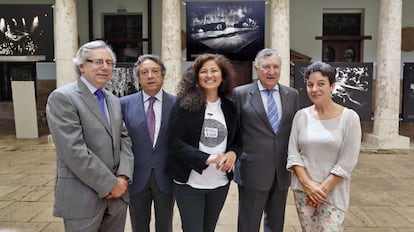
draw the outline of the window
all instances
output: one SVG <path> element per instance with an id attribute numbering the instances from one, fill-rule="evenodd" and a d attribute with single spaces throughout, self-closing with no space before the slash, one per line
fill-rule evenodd
<path id="1" fill-rule="evenodd" d="M 104 14 L 104 38 L 112 47 L 117 56 L 117 62 L 135 62 L 138 56 L 142 54 L 142 14 Z"/>

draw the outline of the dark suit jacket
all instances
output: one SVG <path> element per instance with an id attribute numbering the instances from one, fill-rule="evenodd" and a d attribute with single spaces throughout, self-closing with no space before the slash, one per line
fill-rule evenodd
<path id="1" fill-rule="evenodd" d="M 286 170 L 288 142 L 293 118 L 295 113 L 299 107 L 298 91 L 292 88 L 283 85 L 279 85 L 279 91 L 281 99 L 282 111 L 283 111 L 279 128 L 276 134 L 274 132 L 268 119 L 261 97 L 256 80 L 255 82 L 246 85 L 240 86 L 235 89 L 235 96 L 234 100 L 238 109 L 240 121 L 243 145 L 243 152 L 237 162 L 235 172 L 235 180 L 238 184 L 248 188 L 260 191 L 268 191 L 271 187 L 275 176 L 278 184 L 277 188 L 281 190 L 287 190 L 290 184 L 290 173 Z"/>
<path id="2" fill-rule="evenodd" d="M 104 93 L 110 118 L 110 127 L 101 111 L 94 96 L 80 79 L 75 82 L 54 90 L 49 96 L 46 108 L 48 125 L 56 147 L 57 156 L 55 200 L 53 215 L 70 219 L 80 219 L 95 216 L 97 211 L 107 206 L 107 200 L 102 199 L 110 193 L 117 180 L 117 175 L 125 175 L 132 180 L 133 164 L 133 155 L 131 149 L 131 143 L 122 119 L 121 108 L 118 98 L 104 89 Z M 128 203 L 129 196 L 126 192 L 122 198 Z"/>
<path id="3" fill-rule="evenodd" d="M 142 191 L 145 185 L 148 181 L 152 170 L 154 168 L 155 177 L 160 188 L 165 193 L 172 193 L 172 180 L 166 173 L 165 168 L 169 154 L 167 140 L 168 137 L 167 132 L 169 121 L 170 113 L 175 102 L 175 97 L 163 91 L 161 122 L 159 133 L 155 146 L 153 148 L 150 136 L 148 131 L 146 115 L 144 107 L 142 91 L 126 96 L 120 99 L 123 116 L 129 135 L 132 141 L 132 149 L 134 156 L 134 168 L 133 181 L 129 187 L 129 191 L 130 195 L 135 195 Z"/>
<path id="4" fill-rule="evenodd" d="M 192 169 L 201 174 L 203 170 L 209 167 L 205 163 L 209 156 L 209 154 L 203 152 L 198 149 L 205 112 L 205 106 L 202 110 L 195 112 L 191 112 L 184 109 L 179 106 L 179 102 L 177 101 L 171 114 L 169 129 L 169 146 L 171 154 L 167 169 L 172 178 L 180 182 L 185 183 L 187 182 Z M 235 105 L 229 100 L 225 98 L 221 98 L 221 106 L 225 119 L 228 132 L 226 151 L 234 151 L 238 157 L 241 153 L 241 139 L 238 120 L 237 119 L 237 111 Z M 233 172 L 227 174 L 230 181 L 232 178 Z"/>

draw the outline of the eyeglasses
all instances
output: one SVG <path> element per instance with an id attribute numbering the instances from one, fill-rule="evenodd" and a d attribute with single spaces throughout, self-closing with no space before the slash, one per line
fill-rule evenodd
<path id="1" fill-rule="evenodd" d="M 86 61 L 91 63 L 97 66 L 103 66 L 104 64 L 104 63 L 111 67 L 114 67 L 115 65 L 115 63 L 111 60 L 95 59 L 86 59 Z"/>

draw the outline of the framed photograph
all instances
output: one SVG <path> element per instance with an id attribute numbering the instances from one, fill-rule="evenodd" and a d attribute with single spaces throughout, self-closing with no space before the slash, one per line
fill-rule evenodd
<path id="1" fill-rule="evenodd" d="M 208 52 L 221 54 L 232 60 L 250 61 L 254 60 L 256 53 L 260 50 L 264 48 L 264 35 L 265 5 L 265 1 L 252 1 L 248 2 L 186 2 L 186 11 L 187 31 L 186 35 L 187 59 L 189 61 L 194 60 L 199 54 Z"/>
<path id="2" fill-rule="evenodd" d="M 406 121 L 414 121 L 414 68 L 414 63 L 404 63 L 403 80 L 403 99 L 402 106 L 403 120 Z"/>
<path id="3" fill-rule="evenodd" d="M 51 4 L 22 5 L 14 4 L 16 5 L 2 4 L 0 6 L 0 57 L 3 56 L 9 57 L 14 56 L 43 56 L 45 61 L 53 61 L 54 57 L 54 45 L 53 18 L 53 9 Z"/>
<path id="4" fill-rule="evenodd" d="M 372 87 L 373 67 L 373 63 L 343 62 L 333 62 L 329 64 L 336 69 L 336 87 L 332 94 L 334 101 L 338 103 L 354 110 L 359 114 L 361 121 L 370 121 L 372 117 Z M 312 103 L 309 99 L 307 94 L 306 83 L 304 76 L 305 68 L 311 63 L 301 62 L 296 62 L 294 72 L 294 86 L 299 92 L 301 109 L 311 105 Z"/>

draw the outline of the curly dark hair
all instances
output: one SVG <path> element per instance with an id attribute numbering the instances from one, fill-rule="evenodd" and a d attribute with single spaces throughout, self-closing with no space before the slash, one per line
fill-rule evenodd
<path id="1" fill-rule="evenodd" d="M 232 95 L 234 72 L 233 67 L 231 63 L 225 56 L 219 54 L 215 54 L 205 53 L 207 54 L 202 54 L 197 57 L 194 62 L 186 71 L 183 77 L 179 83 L 178 88 L 177 98 L 180 102 L 180 106 L 187 110 L 195 112 L 199 110 L 205 105 L 206 101 L 206 96 L 204 92 L 199 85 L 198 78 L 198 73 L 201 68 L 206 61 L 212 60 L 219 66 L 222 76 L 222 82 L 218 89 L 218 95 L 220 98 L 224 97 L 228 97 Z"/>

